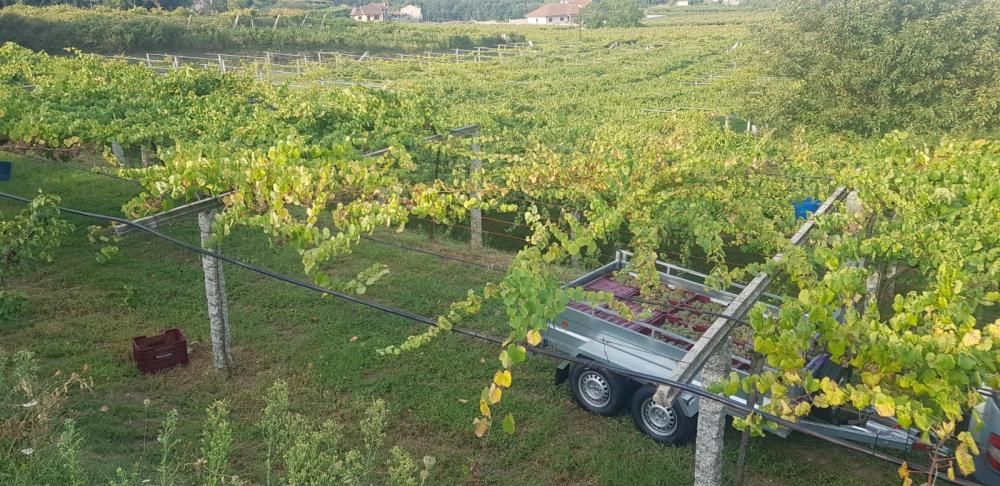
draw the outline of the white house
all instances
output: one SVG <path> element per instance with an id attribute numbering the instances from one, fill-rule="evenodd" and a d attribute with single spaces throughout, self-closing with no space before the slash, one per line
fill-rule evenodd
<path id="1" fill-rule="evenodd" d="M 412 4 L 408 4 L 400 9 L 396 10 L 391 9 L 389 3 L 385 2 L 381 2 L 360 6 L 354 7 L 351 12 L 351 16 L 355 21 L 364 22 L 379 22 L 391 20 L 422 21 L 422 12 L 420 7 Z"/>
<path id="2" fill-rule="evenodd" d="M 388 3 L 371 3 L 371 4 L 355 7 L 351 10 L 351 16 L 353 20 L 361 22 L 379 22 L 387 20 L 389 9 Z"/>
<path id="3" fill-rule="evenodd" d="M 420 7 L 412 4 L 408 4 L 398 10 L 397 16 L 404 20 L 418 21 L 418 22 L 422 20 L 422 11 Z"/>
<path id="4" fill-rule="evenodd" d="M 584 5 L 580 3 L 559 3 L 543 5 L 531 12 L 525 15 L 528 24 L 571 24 L 576 23 L 582 10 Z"/>

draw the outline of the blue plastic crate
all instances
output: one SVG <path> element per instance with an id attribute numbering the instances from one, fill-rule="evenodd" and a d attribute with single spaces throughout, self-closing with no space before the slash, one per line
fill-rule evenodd
<path id="1" fill-rule="evenodd" d="M 8 181 L 11 179 L 12 167 L 12 162 L 6 161 L 0 161 L 0 181 Z"/>
<path id="2" fill-rule="evenodd" d="M 807 199 L 793 203 L 795 218 L 798 219 L 807 219 L 811 213 L 814 213 L 818 210 L 822 203 L 821 201 L 813 198 L 805 198 Z"/>

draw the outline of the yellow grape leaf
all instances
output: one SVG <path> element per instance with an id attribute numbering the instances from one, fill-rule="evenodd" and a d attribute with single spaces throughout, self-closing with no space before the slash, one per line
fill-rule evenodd
<path id="1" fill-rule="evenodd" d="M 950 436 L 954 431 L 955 425 L 955 421 L 949 421 L 941 424 L 934 432 L 940 436 Z"/>
<path id="2" fill-rule="evenodd" d="M 789 371 L 784 371 L 784 377 L 786 382 L 793 385 L 801 383 L 801 378 L 797 372 Z"/>
<path id="3" fill-rule="evenodd" d="M 496 385 L 501 387 L 508 388 L 511 386 L 512 380 L 511 371 L 507 370 L 496 372 L 493 380 Z"/>
<path id="4" fill-rule="evenodd" d="M 970 348 L 978 345 L 981 341 L 982 336 L 980 330 L 976 329 L 972 329 L 963 336 L 961 342 L 962 346 Z"/>
<path id="5" fill-rule="evenodd" d="M 489 418 L 491 417 L 491 411 L 489 406 L 486 400 L 480 400 L 480 411 L 483 416 Z"/>
<path id="6" fill-rule="evenodd" d="M 512 363 L 508 353 L 506 350 L 505 350 L 500 353 L 499 359 L 504 369 L 510 368 Z"/>
<path id="7" fill-rule="evenodd" d="M 837 383 L 829 379 L 829 377 L 824 377 L 820 384 L 820 386 L 825 395 L 825 401 L 832 406 L 837 406 L 843 404 L 846 399 L 846 394 L 837 384 Z"/>
<path id="8" fill-rule="evenodd" d="M 953 464 L 949 464 L 949 466 L 947 470 L 947 476 L 949 480 L 954 481 L 955 479 L 955 475 L 954 466 Z"/>
<path id="9" fill-rule="evenodd" d="M 994 323 L 987 326 L 986 327 L 987 332 L 991 335 L 993 339 L 1000 339 L 1000 319 L 997 319 Z"/>
<path id="10" fill-rule="evenodd" d="M 962 431 L 957 436 L 958 440 L 963 443 L 968 447 L 970 451 L 973 456 L 977 456 L 981 453 L 972 435 L 967 431 Z"/>
<path id="11" fill-rule="evenodd" d="M 967 445 L 963 442 L 958 445 L 955 451 L 955 458 L 961 472 L 967 475 L 972 473 L 975 469 L 973 457 L 970 453 Z"/>
<path id="12" fill-rule="evenodd" d="M 526 338 L 527 342 L 532 346 L 536 346 L 540 344 L 542 340 L 542 337 L 539 331 L 533 329 L 527 332 Z"/>
<path id="13" fill-rule="evenodd" d="M 480 438 L 484 436 L 487 431 L 490 427 L 490 419 L 485 419 L 475 418 L 474 421 L 474 431 L 476 436 Z"/>
<path id="14" fill-rule="evenodd" d="M 489 404 L 495 404 L 501 401 L 502 395 L 502 389 L 498 387 L 494 384 L 491 384 L 489 395 Z"/>
<path id="15" fill-rule="evenodd" d="M 892 397 L 883 394 L 879 394 L 876 399 L 873 405 L 876 411 L 880 416 L 887 417 L 891 417 L 895 415 L 896 410 L 894 401 Z"/>
<path id="16" fill-rule="evenodd" d="M 789 417 L 793 415 L 793 410 L 789 404 L 787 399 L 782 398 L 779 402 L 781 410 L 781 417 Z"/>
<path id="17" fill-rule="evenodd" d="M 811 409 L 811 403 L 804 401 L 802 401 L 795 406 L 794 411 L 795 415 L 800 417 L 808 415 Z"/>
<path id="18" fill-rule="evenodd" d="M 857 388 L 852 388 L 850 394 L 850 400 L 852 404 L 856 409 L 860 410 L 866 407 L 869 403 L 869 397 L 861 390 Z"/>

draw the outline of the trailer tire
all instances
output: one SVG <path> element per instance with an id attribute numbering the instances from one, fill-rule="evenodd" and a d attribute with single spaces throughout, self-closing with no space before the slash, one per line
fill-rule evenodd
<path id="1" fill-rule="evenodd" d="M 629 394 L 629 382 L 621 376 L 601 369 L 575 365 L 570 374 L 570 382 L 572 394 L 580 407 L 588 411 L 599 415 L 610 416 L 617 414 L 624 406 Z"/>
<path id="2" fill-rule="evenodd" d="M 686 417 L 681 410 L 675 406 L 667 407 L 660 406 L 653 401 L 653 396 L 656 390 L 656 386 L 647 384 L 640 387 L 632 397 L 630 409 L 633 420 L 638 429 L 656 441 L 664 444 L 677 445 L 682 445 L 694 438 L 697 427 L 697 417 Z"/>

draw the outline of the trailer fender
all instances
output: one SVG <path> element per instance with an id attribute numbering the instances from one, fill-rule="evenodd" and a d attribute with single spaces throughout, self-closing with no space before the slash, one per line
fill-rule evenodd
<path id="1" fill-rule="evenodd" d="M 699 408 L 699 398 L 689 393 L 682 393 L 677 400 L 677 404 L 683 414 L 688 417 L 692 417 L 698 414 Z"/>
<path id="2" fill-rule="evenodd" d="M 560 385 L 568 380 L 570 374 L 570 370 L 572 363 L 565 360 L 561 360 L 558 364 L 555 370 L 554 382 L 556 386 Z"/>

